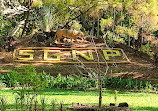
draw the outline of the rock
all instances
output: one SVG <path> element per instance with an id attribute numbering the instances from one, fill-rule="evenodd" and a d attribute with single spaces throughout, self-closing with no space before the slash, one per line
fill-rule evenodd
<path id="1" fill-rule="evenodd" d="M 44 42 L 46 39 L 47 35 L 41 31 L 38 32 L 33 35 L 33 39 L 34 38 L 39 42 Z"/>
<path id="2" fill-rule="evenodd" d="M 72 103 L 72 107 L 77 107 L 82 105 L 79 103 Z"/>
<path id="3" fill-rule="evenodd" d="M 118 107 L 128 107 L 128 103 L 126 102 L 122 102 L 124 103 L 119 103 Z"/>
<path id="4" fill-rule="evenodd" d="M 115 106 L 117 104 L 113 103 L 110 103 L 110 106 Z"/>
<path id="5" fill-rule="evenodd" d="M 98 107 L 98 105 L 94 105 L 92 106 L 87 103 L 72 103 L 72 106 L 66 108 L 74 111 L 101 111 L 99 110 L 104 111 L 130 111 L 132 110 L 128 107 L 124 107 L 127 105 L 126 101 L 125 103 L 122 103 L 126 105 L 123 107 L 113 106 L 101 106 L 101 108 Z M 111 103 L 114 104 L 116 103 Z"/>
<path id="6" fill-rule="evenodd" d="M 89 104 L 87 103 L 81 103 L 81 106 L 89 106 Z"/>

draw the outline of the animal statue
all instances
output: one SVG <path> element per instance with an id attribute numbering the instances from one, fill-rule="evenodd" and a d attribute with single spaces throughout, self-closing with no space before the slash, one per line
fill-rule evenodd
<path id="1" fill-rule="evenodd" d="M 56 37 L 58 38 L 56 38 L 59 43 L 60 43 L 60 39 L 63 37 L 66 37 L 71 39 L 71 42 L 73 38 L 76 42 L 76 37 L 79 37 L 83 40 L 84 35 L 83 32 L 74 30 L 62 29 L 58 29 L 56 32 Z"/>

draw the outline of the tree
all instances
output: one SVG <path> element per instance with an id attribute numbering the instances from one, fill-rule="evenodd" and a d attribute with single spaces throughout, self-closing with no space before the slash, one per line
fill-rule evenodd
<path id="1" fill-rule="evenodd" d="M 113 37 L 114 41 L 116 38 L 123 38 L 126 40 L 128 37 L 128 45 L 130 42 L 130 37 L 135 38 L 133 39 L 138 39 L 138 37 L 139 29 L 142 28 L 142 33 L 151 33 L 154 31 L 152 30 L 157 30 L 157 25 L 156 25 L 158 22 L 157 15 L 157 11 L 156 11 L 158 8 L 156 4 L 157 4 L 157 2 L 156 0 L 146 1 L 135 0 L 137 1 L 130 0 L 116 1 L 112 0 L 114 1 L 109 1 L 107 5 L 107 8 L 102 11 L 104 11 L 104 15 L 102 17 L 100 25 L 102 30 L 102 32 L 111 31 L 109 32 L 113 33 Z"/>
<path id="2" fill-rule="evenodd" d="M 37 29 L 41 29 L 46 32 L 48 32 L 53 29 L 63 28 L 74 29 L 76 28 L 75 25 L 77 25 L 78 30 L 90 31 L 93 30 L 92 35 L 102 36 L 104 34 L 113 41 L 118 40 L 124 43 L 126 39 L 130 46 L 130 39 L 133 38 L 137 39 L 142 33 L 151 33 L 156 30 L 158 30 L 158 25 L 157 27 L 158 20 L 158 16 L 157 18 L 158 13 L 157 11 L 158 7 L 157 5 L 158 1 L 156 0 L 116 0 L 11 0 L 1 0 L 1 8 L 0 6 L 1 12 L 1 20 L 0 24 L 1 32 L 0 37 L 9 35 L 8 31 L 9 32 L 15 32 L 11 34 L 17 35 L 14 33 L 19 31 L 19 27 L 23 27 L 23 31 L 21 35 L 23 36 L 28 28 L 29 23 L 31 20 L 35 24 Z M 101 107 L 101 100 L 102 102 L 101 93 L 102 90 L 101 87 L 102 82 L 101 78 L 102 74 L 107 74 L 100 71 L 97 67 L 96 73 L 97 71 L 99 82 L 99 88 L 100 92 L 99 101 L 99 107 Z M 14 27 L 17 29 L 12 29 L 9 27 Z M 17 10 L 14 10 L 18 7 L 21 7 Z M 102 32 L 102 34 L 99 33 L 100 29 Z M 140 28 L 142 30 L 140 33 Z M 98 67 L 100 67 L 99 63 Z M 105 36 L 102 37 L 105 38 Z M 99 57 L 98 60 L 99 62 Z"/>

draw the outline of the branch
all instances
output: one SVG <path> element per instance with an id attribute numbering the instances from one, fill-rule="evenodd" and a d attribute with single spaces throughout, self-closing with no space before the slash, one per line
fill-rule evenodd
<path id="1" fill-rule="evenodd" d="M 15 7 L 12 9 L 8 8 L 3 11 L 2 10 L 2 14 L 7 16 L 8 18 L 11 17 L 21 14 L 26 11 L 27 11 L 29 10 L 25 7 L 20 5 L 21 6 Z"/>
<path id="2" fill-rule="evenodd" d="M 76 19 L 82 15 L 86 13 L 91 9 L 97 5 L 95 3 L 93 6 L 88 9 L 84 12 L 73 18 L 66 23 L 62 28 L 66 27 L 70 22 Z M 81 12 L 81 11 L 80 10 L 80 12 Z"/>
<path id="3" fill-rule="evenodd" d="M 27 24 L 29 19 L 31 8 L 31 6 L 33 2 L 32 0 L 29 0 L 28 7 L 27 15 L 26 18 L 24 26 L 21 37 L 22 37 L 26 29 Z"/>
<path id="4" fill-rule="evenodd" d="M 1 1 L 0 2 L 0 6 L 1 8 L 0 9 L 2 13 L 2 15 L 6 15 L 8 18 L 11 17 L 18 15 L 26 11 L 28 11 L 28 10 L 25 6 L 21 6 L 18 2 L 13 2 L 13 3 L 9 1 L 5 1 L 3 0 Z"/>

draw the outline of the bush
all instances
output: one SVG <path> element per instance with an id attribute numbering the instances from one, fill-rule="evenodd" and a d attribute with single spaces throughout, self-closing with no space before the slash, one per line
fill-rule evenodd
<path id="1" fill-rule="evenodd" d="M 9 72 L 5 75 L 4 76 L 3 80 L 7 87 L 13 87 L 17 86 L 18 82 L 18 77 L 19 79 L 18 72 L 16 71 L 12 71 L 10 72 Z"/>
<path id="2" fill-rule="evenodd" d="M 18 68 L 10 72 L 3 76 L 1 74 L 0 79 L 1 82 L 6 84 L 7 87 L 17 87 L 15 86 L 25 87 L 29 88 L 35 91 L 37 90 L 37 91 L 42 88 L 53 88 L 72 89 L 85 90 L 89 88 L 94 88 L 98 87 L 98 80 L 96 79 L 97 75 L 96 76 L 94 72 L 95 77 L 94 78 L 91 73 L 90 75 L 89 73 L 87 77 L 86 77 L 82 75 L 75 76 L 74 74 L 73 76 L 71 75 L 63 76 L 60 74 L 57 75 L 57 77 L 54 77 L 50 75 L 47 75 L 44 71 L 41 73 L 37 73 L 35 67 L 31 65 L 27 66 L 24 66 L 20 68 Z M 136 89 L 141 90 L 139 89 L 152 90 L 156 90 L 158 89 L 158 85 L 157 84 L 153 85 L 148 81 L 144 81 L 138 80 L 137 79 L 133 80 L 132 78 L 124 79 L 117 77 L 113 77 L 113 78 L 106 76 L 103 79 L 103 88 L 114 89 Z"/>
<path id="3" fill-rule="evenodd" d="M 23 66 L 22 68 L 18 68 L 12 71 L 7 73 L 4 77 L 3 79 L 4 83 L 8 86 L 6 87 L 15 87 L 17 86 L 30 88 L 34 90 L 37 90 L 44 87 L 48 87 L 48 80 L 47 76 L 44 72 L 42 73 L 37 74 L 36 69 L 34 66 L 30 65 L 28 66 Z"/>

